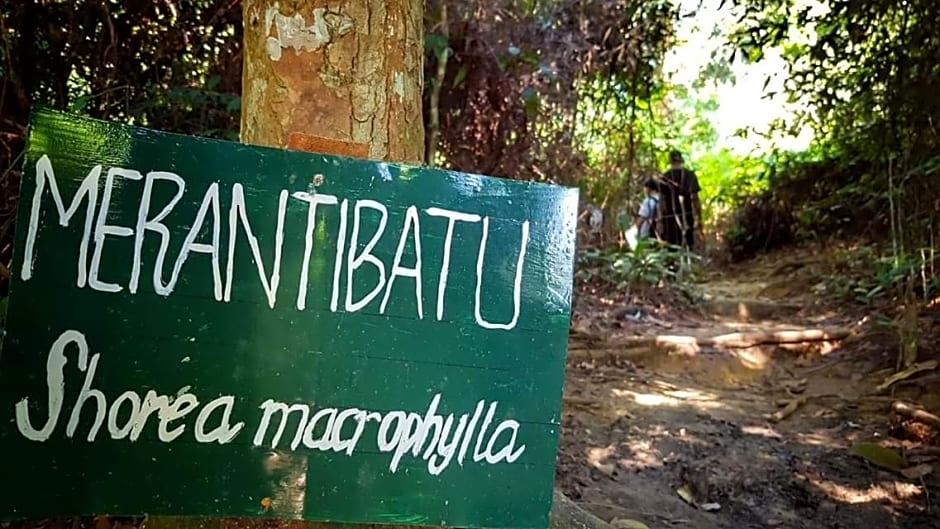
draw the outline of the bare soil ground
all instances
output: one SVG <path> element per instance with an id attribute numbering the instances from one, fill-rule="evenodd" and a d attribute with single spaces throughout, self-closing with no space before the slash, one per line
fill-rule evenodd
<path id="1" fill-rule="evenodd" d="M 832 262 L 810 250 L 769 256 L 714 276 L 701 285 L 705 300 L 677 312 L 667 304 L 643 306 L 615 295 L 580 292 L 574 317 L 566 385 L 557 483 L 573 501 L 605 520 L 636 520 L 652 529 L 669 527 L 720 528 L 940 528 L 940 463 L 926 446 L 936 442 L 936 432 L 921 424 L 901 421 L 891 413 L 891 404 L 898 398 L 940 412 L 940 383 L 927 377 L 917 384 L 897 384 L 893 394 L 874 391 L 894 368 L 899 342 L 890 332 L 878 333 L 871 309 L 843 308 L 819 289 L 820 276 L 831 271 Z M 817 329 L 838 327 L 853 332 L 846 339 L 748 347 L 726 347 L 701 338 L 740 332 Z M 938 467 L 925 476 L 912 479 L 876 466 L 848 451 L 854 443 L 871 441 L 894 447 L 917 463 Z"/>

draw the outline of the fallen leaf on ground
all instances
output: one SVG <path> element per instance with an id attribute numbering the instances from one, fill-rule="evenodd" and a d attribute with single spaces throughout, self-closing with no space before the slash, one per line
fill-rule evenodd
<path id="1" fill-rule="evenodd" d="M 615 519 L 610 522 L 611 526 L 617 529 L 650 529 L 647 525 L 639 521 L 630 519 Z"/>
<path id="2" fill-rule="evenodd" d="M 907 467 L 907 463 L 901 455 L 894 450 L 887 448 L 875 443 L 869 443 L 859 443 L 853 446 L 849 450 L 850 454 L 858 456 L 880 467 L 895 471 L 900 471 Z"/>
<path id="3" fill-rule="evenodd" d="M 899 471 L 903 476 L 909 479 L 920 479 L 926 476 L 931 473 L 933 469 L 931 465 L 926 464 L 922 464 L 912 467 L 903 469 Z"/>
<path id="4" fill-rule="evenodd" d="M 595 463 L 593 466 L 599 471 L 608 477 L 612 477 L 614 473 L 616 468 L 614 464 L 610 463 Z"/>
<path id="5" fill-rule="evenodd" d="M 676 490 L 677 495 L 683 500 L 690 505 L 696 506 L 695 501 L 693 495 L 688 486 L 684 485 Z"/>

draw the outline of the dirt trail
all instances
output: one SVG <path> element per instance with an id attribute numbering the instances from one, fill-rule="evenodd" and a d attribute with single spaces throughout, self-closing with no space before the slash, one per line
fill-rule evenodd
<path id="1" fill-rule="evenodd" d="M 670 319 L 658 318 L 642 307 L 619 308 L 608 300 L 607 321 L 587 334 L 603 335 L 605 344 L 644 343 L 635 337 L 670 337 L 665 345 L 627 348 L 604 346 L 573 332 L 567 375 L 558 480 L 566 495 L 604 520 L 638 519 L 652 529 L 669 527 L 722 528 L 940 528 L 940 513 L 930 507 L 929 490 L 939 490 L 936 471 L 921 482 L 883 471 L 847 453 L 854 442 L 884 439 L 892 430 L 888 397 L 871 397 L 871 391 L 886 375 L 878 368 L 891 363 L 894 353 L 871 336 L 850 336 L 844 340 L 747 347 L 701 346 L 701 338 L 744 332 L 857 327 L 857 317 L 830 312 L 814 290 L 819 271 L 804 262 L 784 263 L 770 258 L 705 282 L 703 312 Z M 712 513 L 690 505 L 677 492 L 681 487 L 696 503 L 721 505 Z M 780 420 L 784 409 L 793 413 Z"/>

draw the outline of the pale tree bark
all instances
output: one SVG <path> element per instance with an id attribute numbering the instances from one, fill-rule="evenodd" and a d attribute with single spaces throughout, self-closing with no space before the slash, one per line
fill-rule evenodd
<path id="1" fill-rule="evenodd" d="M 307 149 L 366 156 L 378 160 L 422 162 L 425 148 L 422 114 L 423 60 L 423 1 L 417 0 L 244 0 L 244 59 L 241 140 L 246 143 L 283 147 L 289 146 L 292 133 L 318 136 L 323 140 L 294 145 Z"/>

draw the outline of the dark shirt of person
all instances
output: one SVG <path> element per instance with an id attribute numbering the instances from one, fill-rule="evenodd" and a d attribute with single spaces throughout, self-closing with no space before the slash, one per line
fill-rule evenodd
<path id="1" fill-rule="evenodd" d="M 655 186 L 660 195 L 660 203 L 662 224 L 661 229 L 661 235 L 665 241 L 671 244 L 692 246 L 692 237 L 696 220 L 692 198 L 701 190 L 695 172 L 684 168 L 673 168 L 664 173 L 661 181 L 654 181 Z"/>

